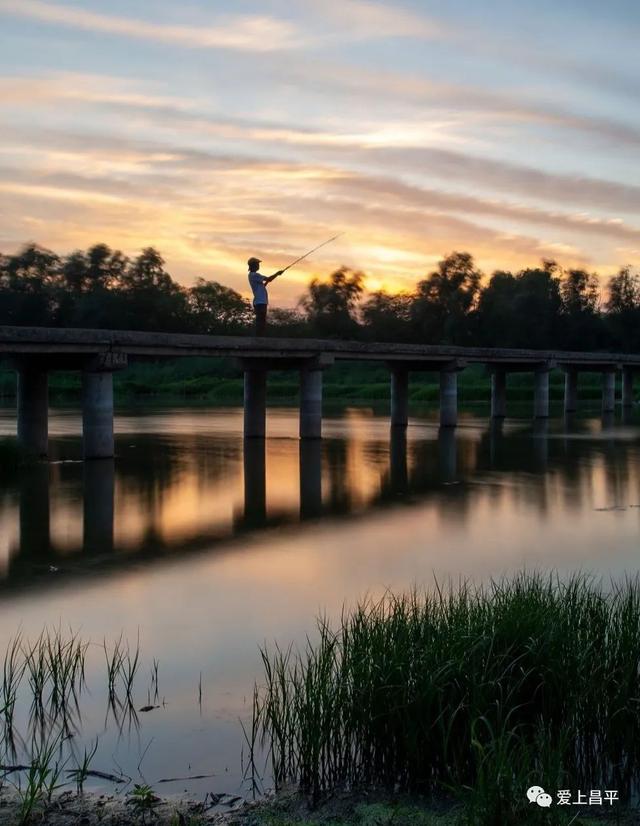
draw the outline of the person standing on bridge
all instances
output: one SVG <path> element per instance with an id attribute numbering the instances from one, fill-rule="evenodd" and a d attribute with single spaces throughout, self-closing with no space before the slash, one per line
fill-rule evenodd
<path id="1" fill-rule="evenodd" d="M 277 277 L 282 274 L 282 270 L 278 271 L 270 276 L 264 276 L 259 272 L 261 260 L 255 257 L 248 258 L 248 266 L 249 270 L 248 277 L 253 294 L 253 304 L 255 316 L 255 336 L 264 336 L 266 331 L 268 300 L 268 294 L 266 286 Z"/>

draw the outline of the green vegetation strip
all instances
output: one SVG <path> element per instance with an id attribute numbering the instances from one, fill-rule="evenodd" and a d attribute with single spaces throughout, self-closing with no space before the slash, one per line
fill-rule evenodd
<path id="1" fill-rule="evenodd" d="M 134 362 L 125 370 L 115 374 L 114 385 L 117 401 L 122 402 L 155 398 L 220 403 L 241 403 L 243 396 L 243 373 L 232 361 L 224 359 L 187 358 L 160 361 Z M 389 370 L 384 366 L 345 362 L 327 369 L 324 374 L 323 395 L 327 401 L 335 400 L 357 402 L 389 401 Z M 490 378 L 482 366 L 473 365 L 460 373 L 458 381 L 460 402 L 488 402 L 490 398 Z M 294 371 L 273 371 L 269 374 L 268 393 L 271 400 L 292 401 L 298 398 L 299 380 Z M 438 402 L 439 394 L 439 376 L 434 373 L 412 373 L 409 389 L 410 399 L 418 403 Z M 81 391 L 80 373 L 53 372 L 50 378 L 51 396 L 61 400 L 79 398 Z M 509 403 L 533 400 L 533 373 L 509 374 L 507 391 Z M 579 378 L 579 395 L 582 400 L 601 401 L 601 374 L 584 373 Z M 13 400 L 16 392 L 16 372 L 5 370 L 0 372 L 0 399 Z M 560 402 L 564 393 L 564 372 L 552 371 L 550 378 L 550 398 Z"/>
<path id="2" fill-rule="evenodd" d="M 561 822 L 562 808 L 534 811 L 524 792 L 533 784 L 552 790 L 604 788 L 619 790 L 621 799 L 629 799 L 640 770 L 640 584 L 631 579 L 605 589 L 581 575 L 562 583 L 558 578 L 526 573 L 480 589 L 467 585 L 366 601 L 351 611 L 345 611 L 336 627 L 320 619 L 317 634 L 302 650 L 263 650 L 265 682 L 255 690 L 252 742 L 267 746 L 278 785 L 294 782 L 316 802 L 339 789 L 376 788 L 450 799 L 463 806 L 465 822 L 476 824 Z"/>

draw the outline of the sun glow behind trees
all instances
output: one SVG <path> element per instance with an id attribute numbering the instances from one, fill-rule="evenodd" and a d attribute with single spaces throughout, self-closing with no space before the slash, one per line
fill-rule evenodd
<path id="1" fill-rule="evenodd" d="M 601 296 L 598 275 L 577 268 L 564 271 L 552 260 L 514 272 L 501 270 L 485 277 L 469 252 L 454 252 L 439 261 L 436 267 L 409 292 L 391 294 L 384 291 L 365 292 L 365 273 L 343 267 L 308 283 L 295 309 L 270 308 L 270 334 L 285 336 L 307 336 L 508 347 L 640 351 L 640 274 L 624 267 L 610 279 L 607 295 Z M 159 252 L 150 246 L 132 260 L 102 243 L 62 257 L 37 245 L 29 245 L 16 255 L 0 256 L 0 319 L 4 324 L 129 329 L 217 334 L 240 334 L 250 332 L 253 314 L 249 301 L 232 288 L 200 277 L 192 287 L 184 287 L 171 277 Z"/>

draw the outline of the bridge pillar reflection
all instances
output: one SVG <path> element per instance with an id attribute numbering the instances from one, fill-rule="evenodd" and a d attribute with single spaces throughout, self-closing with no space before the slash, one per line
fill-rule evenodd
<path id="1" fill-rule="evenodd" d="M 317 439 L 302 439 L 299 445 L 299 471 L 300 515 L 302 519 L 312 518 L 320 515 L 323 509 L 322 494 L 322 443 Z"/>
<path id="2" fill-rule="evenodd" d="M 408 472 L 407 449 L 407 438 L 406 429 L 396 427 L 391 429 L 390 440 L 390 486 L 393 493 L 398 494 L 406 494 L 409 488 Z"/>
<path id="3" fill-rule="evenodd" d="M 84 551 L 88 554 L 112 553 L 114 545 L 114 506 L 115 464 L 113 459 L 104 459 L 99 461 L 85 463 L 83 477 L 83 543 Z"/>
<path id="4" fill-rule="evenodd" d="M 614 370 L 602 371 L 602 412 L 605 413 L 613 412 L 615 408 L 616 380 L 616 375 Z"/>
<path id="5" fill-rule="evenodd" d="M 20 480 L 19 518 L 20 532 L 20 551 L 23 556 L 29 559 L 36 558 L 45 558 L 49 555 L 51 546 L 50 539 L 50 469 L 48 463 L 36 463 L 27 466 L 22 469 Z"/>
<path id="6" fill-rule="evenodd" d="M 266 439 L 249 438 L 244 440 L 243 462 L 244 470 L 244 524 L 248 527 L 262 527 L 266 521 Z"/>
<path id="7" fill-rule="evenodd" d="M 493 469 L 499 462 L 501 449 L 504 443 L 504 421 L 501 417 L 492 420 L 489 426 L 489 444 L 490 466 Z"/>
<path id="8" fill-rule="evenodd" d="M 549 425 L 547 419 L 539 419 L 533 423 L 532 437 L 534 462 L 538 471 L 546 471 L 548 467 L 549 453 Z"/>
<path id="9" fill-rule="evenodd" d="M 48 371 L 39 365 L 38 361 L 30 362 L 23 361 L 19 366 L 17 372 L 17 432 L 19 445 L 24 452 L 30 455 L 41 457 L 46 457 L 48 453 Z"/>
<path id="10" fill-rule="evenodd" d="M 441 427 L 438 436 L 438 443 L 441 474 L 443 482 L 454 482 L 457 478 L 457 448 L 456 435 L 453 429 L 446 427 Z"/>

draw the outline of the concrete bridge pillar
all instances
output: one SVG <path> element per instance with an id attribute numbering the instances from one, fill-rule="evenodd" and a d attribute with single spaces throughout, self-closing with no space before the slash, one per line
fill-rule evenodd
<path id="1" fill-rule="evenodd" d="M 35 364 L 31 365 L 26 362 L 19 366 L 17 373 L 17 432 L 19 445 L 28 454 L 39 457 L 46 457 L 48 452 L 48 371 Z"/>
<path id="2" fill-rule="evenodd" d="M 127 354 L 110 351 L 98 355 L 86 361 L 82 371 L 82 410 L 83 432 L 83 453 L 85 459 L 109 459 L 114 457 L 114 413 L 113 372 L 125 368 L 127 364 Z"/>
<path id="3" fill-rule="evenodd" d="M 444 369 L 440 371 L 440 426 L 445 428 L 448 427 L 455 427 L 457 424 L 457 369 Z"/>
<path id="4" fill-rule="evenodd" d="M 534 418 L 544 419 L 549 417 L 549 367 L 543 367 L 536 370 L 534 377 Z"/>
<path id="5" fill-rule="evenodd" d="M 322 369 L 318 367 L 304 368 L 300 371 L 300 408 L 299 431 L 300 438 L 305 439 L 309 438 L 320 439 L 322 435 Z"/>
<path id="6" fill-rule="evenodd" d="M 109 371 L 100 371 L 84 370 L 82 376 L 82 409 L 83 431 L 83 453 L 85 459 L 99 459 L 112 458 L 114 454 L 114 425 L 113 374 Z"/>
<path id="7" fill-rule="evenodd" d="M 610 370 L 602 372 L 602 409 L 603 413 L 613 412 L 615 409 L 616 375 L 614 370 Z"/>
<path id="8" fill-rule="evenodd" d="M 629 409 L 633 407 L 634 403 L 634 389 L 633 385 L 634 379 L 634 375 L 632 370 L 628 368 L 624 368 L 622 372 L 622 405 L 624 409 Z"/>
<path id="9" fill-rule="evenodd" d="M 244 438 L 264 438 L 266 431 L 266 390 L 267 370 L 258 366 L 245 367 L 244 374 Z"/>
<path id="10" fill-rule="evenodd" d="M 403 367 L 392 367 L 391 372 L 390 393 L 391 411 L 390 422 L 392 427 L 406 427 L 408 423 L 408 370 Z"/>
<path id="11" fill-rule="evenodd" d="M 578 371 L 574 369 L 566 369 L 565 374 L 564 403 L 564 413 L 574 413 L 577 409 L 577 398 L 578 376 Z"/>
<path id="12" fill-rule="evenodd" d="M 491 419 L 501 419 L 506 417 L 506 373 L 504 370 L 494 369 L 491 375 Z"/>

